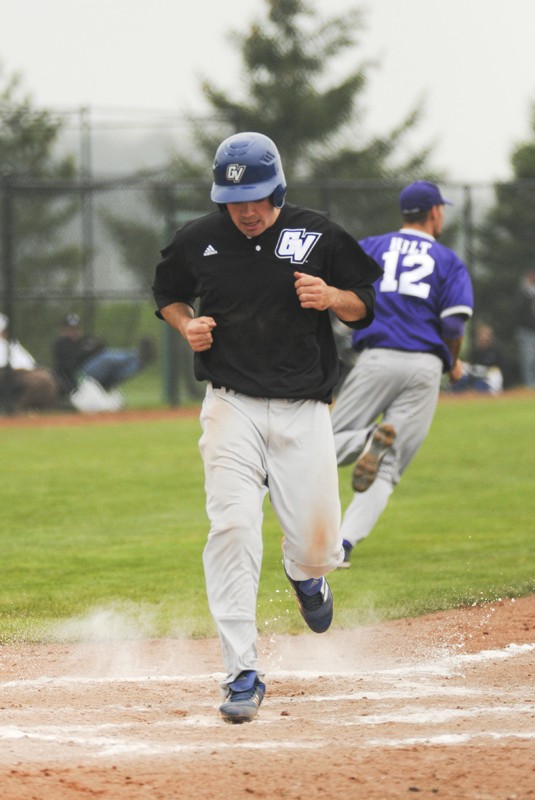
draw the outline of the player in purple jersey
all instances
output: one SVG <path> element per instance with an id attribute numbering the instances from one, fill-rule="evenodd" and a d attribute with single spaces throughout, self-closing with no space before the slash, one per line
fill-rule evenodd
<path id="1" fill-rule="evenodd" d="M 376 283 L 376 317 L 369 327 L 352 333 L 353 348 L 358 352 L 356 361 L 343 384 L 332 413 L 338 464 L 343 465 L 356 461 L 352 476 L 352 484 L 355 494 L 344 515 L 341 528 L 345 553 L 344 567 L 349 567 L 352 547 L 370 533 L 402 475 L 426 437 L 436 409 L 442 375 L 445 371 L 454 383 L 462 377 L 462 364 L 459 358 L 466 320 L 473 314 L 473 292 L 471 280 L 465 265 L 454 252 L 437 241 L 443 229 L 445 200 L 436 184 L 419 180 L 404 188 L 399 197 L 403 226 L 399 231 L 366 238 L 359 244 L 385 270 Z"/>

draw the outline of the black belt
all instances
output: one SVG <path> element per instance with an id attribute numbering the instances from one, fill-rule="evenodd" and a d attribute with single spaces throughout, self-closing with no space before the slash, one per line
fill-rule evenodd
<path id="1" fill-rule="evenodd" d="M 216 382 L 217 383 L 212 382 L 212 388 L 218 390 L 222 390 L 226 392 L 232 392 L 235 391 L 226 386 Z"/>

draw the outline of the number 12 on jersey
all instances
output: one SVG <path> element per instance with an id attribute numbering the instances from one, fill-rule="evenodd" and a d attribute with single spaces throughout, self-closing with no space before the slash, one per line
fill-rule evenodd
<path id="1" fill-rule="evenodd" d="M 397 292 L 401 294 L 419 297 L 424 299 L 428 298 L 431 288 L 430 284 L 424 280 L 433 273 L 435 266 L 435 261 L 428 253 L 414 253 L 404 254 L 396 250 L 388 250 L 382 257 L 384 268 L 384 273 L 379 285 L 380 292 Z"/>

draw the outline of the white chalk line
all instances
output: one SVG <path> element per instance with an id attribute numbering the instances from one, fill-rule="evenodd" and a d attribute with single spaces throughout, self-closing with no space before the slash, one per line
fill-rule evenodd
<path id="1" fill-rule="evenodd" d="M 480 653 L 448 655 L 433 663 L 413 664 L 371 672 L 275 671 L 275 677 L 311 680 L 326 678 L 357 678 L 361 683 L 366 676 L 377 688 L 373 691 L 361 690 L 349 693 L 292 697 L 291 701 L 274 696 L 267 709 L 262 709 L 254 727 L 283 726 L 295 721 L 290 717 L 281 717 L 280 708 L 290 708 L 296 704 L 341 702 L 400 700 L 429 697 L 491 697 L 493 691 L 503 701 L 506 696 L 501 688 L 478 690 L 452 686 L 436 685 L 426 681 L 436 677 L 451 676 L 468 664 L 502 660 L 529 653 L 535 649 L 535 644 L 519 645 L 511 644 L 501 650 L 488 650 Z M 238 742 L 223 742 L 213 739 L 199 743 L 147 742 L 127 735 L 140 727 L 137 722 L 67 725 L 48 725 L 32 726 L 8 725 L 0 726 L 0 741 L 13 742 L 22 740 L 58 745 L 80 746 L 91 757 L 162 755 L 196 753 L 226 749 L 314 749 L 324 746 L 324 740 L 299 742 L 288 739 Z M 366 714 L 343 719 L 324 716 L 321 723 L 327 726 L 352 726 L 356 728 L 393 724 L 433 726 L 463 719 L 486 717 L 494 720 L 494 725 L 508 715 L 517 717 L 535 713 L 535 705 L 514 703 L 507 706 L 475 706 L 468 709 L 412 706 L 399 713 Z M 355 747 L 401 747 L 419 745 L 452 745 L 481 740 L 535 740 L 535 731 L 512 731 L 488 730 L 453 734 L 445 733 L 397 738 L 378 737 L 353 743 Z M 73 676 L 4 682 L 3 688 L 25 688 L 58 687 L 75 684 L 81 685 L 149 682 L 197 685 L 211 679 L 222 680 L 222 673 L 192 676 L 92 677 Z M 223 724 L 211 702 L 195 701 L 194 706 L 210 708 L 209 715 L 197 714 L 149 723 L 159 732 L 178 731 L 188 727 L 199 729 L 220 729 Z M 129 714 L 146 712 L 154 715 L 154 706 L 123 706 L 115 704 L 101 709 L 84 709 L 84 715 L 117 712 Z M 389 691 L 379 688 L 395 682 L 397 688 Z M 29 716 L 37 711 L 34 706 L 28 709 Z M 62 714 L 70 709 L 62 708 Z"/>
<path id="2" fill-rule="evenodd" d="M 529 714 L 534 716 L 534 729 L 535 727 L 535 705 L 518 704 L 503 706 L 473 706 L 468 709 L 436 708 L 430 709 L 425 707 L 405 708 L 403 713 L 368 714 L 357 719 L 344 721 L 337 719 L 322 720 L 322 724 L 330 725 L 357 726 L 396 724 L 415 725 L 436 725 L 458 720 L 479 718 L 489 716 L 494 717 Z"/>
<path id="3" fill-rule="evenodd" d="M 513 740 L 530 741 L 535 740 L 535 731 L 518 733 L 516 732 L 482 732 L 459 734 L 442 734 L 434 736 L 412 737 L 401 739 L 373 739 L 368 742 L 369 747 L 386 747 L 397 748 L 411 746 L 452 746 L 469 743 L 477 743 L 478 740 L 489 740 L 494 741 Z"/>
<path id="4" fill-rule="evenodd" d="M 474 654 L 463 654 L 447 655 L 434 662 L 412 663 L 392 668 L 354 671 L 304 670 L 290 670 L 274 669 L 269 672 L 271 676 L 284 679 L 293 678 L 308 680 L 327 678 L 364 679 L 371 676 L 373 680 L 393 678 L 397 681 L 404 676 L 406 677 L 427 675 L 435 677 L 453 676 L 466 665 L 507 659 L 526 654 L 535 650 L 535 643 L 519 645 L 511 643 L 501 650 L 487 650 Z M 124 675 L 88 676 L 78 675 L 54 677 L 44 676 L 34 679 L 24 679 L 5 681 L 0 684 L 4 689 L 21 687 L 36 688 L 52 684 L 59 687 L 74 684 L 143 683 L 147 682 L 176 684 L 185 683 L 201 684 L 209 680 L 222 681 L 224 673 L 210 673 L 190 675 L 181 674 L 175 675 L 149 675 L 145 673 L 137 675 Z"/>
<path id="5" fill-rule="evenodd" d="M 417 694 L 420 698 L 458 698 L 491 697 L 493 693 L 500 698 L 517 696 L 514 691 L 507 693 L 499 687 L 494 690 L 490 687 L 479 689 L 455 686 L 441 686 L 411 683 L 402 689 L 372 689 L 361 688 L 357 691 L 315 694 L 307 694 L 291 697 L 289 701 L 292 705 L 297 704 L 343 702 L 413 700 Z M 83 706 L 84 713 L 104 713 L 109 716 L 110 712 L 116 711 L 129 714 L 136 713 L 154 712 L 154 706 L 106 704 L 98 708 L 87 705 Z M 182 706 L 184 702 L 201 707 L 212 707 L 214 701 L 209 699 L 204 701 L 198 698 L 191 699 L 184 695 L 173 699 L 168 705 L 170 709 Z M 50 709 L 50 703 L 33 703 L 26 708 L 16 710 L 18 714 L 44 712 Z M 79 706 L 61 704 L 62 711 L 67 713 L 81 710 Z M 268 683 L 266 695 L 272 702 L 280 700 L 280 696 L 273 696 Z M 92 682 L 79 684 L 82 690 Z M 378 682 L 373 682 L 376 688 Z"/>
<path id="6" fill-rule="evenodd" d="M 362 726 L 394 724 L 433 725 L 464 719 L 471 719 L 487 716 L 500 717 L 509 716 L 534 715 L 535 727 L 535 705 L 518 704 L 505 706 L 474 706 L 465 709 L 455 708 L 430 708 L 422 706 L 406 707 L 402 713 L 393 712 L 377 714 L 357 714 L 350 719 L 322 717 L 322 725 L 339 726 Z M 66 725 L 40 724 L 29 727 L 10 725 L 0 726 L 0 739 L 20 738 L 22 736 L 44 735 L 61 736 L 82 733 L 99 735 L 107 731 L 126 731 L 139 728 L 140 720 L 133 722 L 117 722 L 70 724 Z M 151 728 L 164 729 L 175 729 L 183 727 L 217 727 L 220 721 L 216 715 L 205 716 L 192 714 L 186 717 L 169 720 L 149 721 Z M 288 708 L 288 702 L 280 698 L 273 698 L 270 707 L 271 722 L 277 721 L 280 711 Z M 124 710 L 127 714 L 131 709 L 125 706 Z M 148 708 L 152 715 L 155 708 Z M 62 713 L 69 713 L 66 709 L 62 708 Z M 107 713 L 105 709 L 98 713 Z"/>
<path id="7" fill-rule="evenodd" d="M 15 727 L 10 730 L 6 727 L 0 736 L 4 741 L 15 740 L 22 740 L 50 745 L 69 746 L 77 745 L 83 749 L 85 755 L 95 759 L 121 755 L 132 757 L 147 756 L 163 756 L 175 754 L 199 754 L 210 752 L 241 749 L 252 750 L 298 750 L 317 749 L 325 746 L 325 737 L 311 741 L 296 741 L 292 739 L 264 739 L 260 741 L 224 741 L 213 739 L 207 741 L 205 736 L 202 743 L 157 743 L 96 734 L 92 735 L 78 735 L 64 731 L 58 735 L 52 732 L 21 730 Z M 441 746 L 465 744 L 480 741 L 535 741 L 535 731 L 518 732 L 514 731 L 478 731 L 463 733 L 442 733 L 434 735 L 412 736 L 395 738 L 379 737 L 350 742 L 352 749 L 385 748 L 397 748 L 420 745 L 427 746 Z M 272 724 L 259 717 L 254 723 L 255 727 Z M 221 727 L 225 723 L 219 722 L 217 727 Z"/>

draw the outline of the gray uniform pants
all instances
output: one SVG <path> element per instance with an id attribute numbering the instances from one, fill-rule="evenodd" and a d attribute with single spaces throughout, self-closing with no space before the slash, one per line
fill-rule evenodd
<path id="1" fill-rule="evenodd" d="M 442 361 L 432 354 L 382 349 L 369 349 L 362 352 L 343 384 L 332 413 L 332 420 L 338 464 L 345 465 L 355 461 L 371 427 L 382 414 L 384 422 L 393 424 L 397 434 L 394 445 L 383 459 L 376 480 L 366 492 L 355 494 L 344 515 L 341 530 L 342 538 L 354 545 L 370 533 L 385 507 L 396 484 L 422 444 L 430 428 L 438 400 L 442 370 Z"/>
<path id="2" fill-rule="evenodd" d="M 252 397 L 208 385 L 200 417 L 203 432 L 199 443 L 205 470 L 206 508 L 211 525 L 203 556 L 208 602 L 219 634 L 227 675 L 224 683 L 232 682 L 243 670 L 256 669 L 256 604 L 263 549 L 262 535 L 263 501 L 267 492 L 283 532 L 283 560 L 286 571 L 295 581 L 321 576 L 336 568 L 344 557 L 340 532 L 341 513 L 336 459 L 329 408 L 325 403 L 309 400 L 274 400 Z"/>

